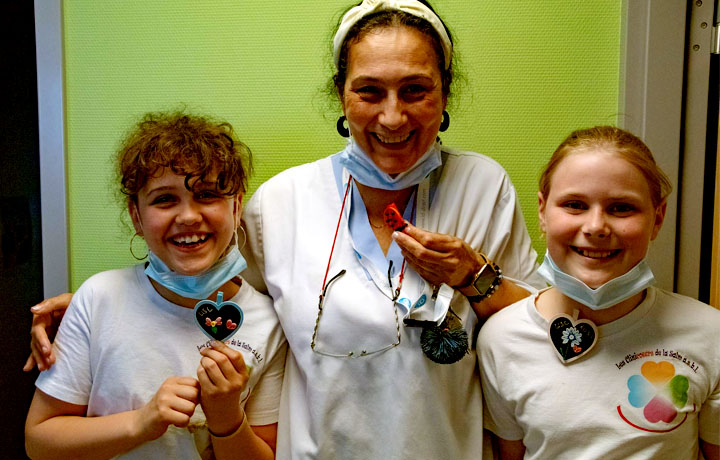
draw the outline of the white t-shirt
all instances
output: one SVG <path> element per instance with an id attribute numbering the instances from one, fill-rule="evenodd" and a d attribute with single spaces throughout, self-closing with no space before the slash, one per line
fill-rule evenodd
<path id="1" fill-rule="evenodd" d="M 535 309 L 535 296 L 520 301 L 492 316 L 483 327 L 477 339 L 486 405 L 489 415 L 485 420 L 486 426 L 502 438 L 523 441 L 526 447 L 526 459 L 568 459 L 599 460 L 652 459 L 696 460 L 698 451 L 698 435 L 708 443 L 720 444 L 720 311 L 690 298 L 651 287 L 642 303 L 632 312 L 617 320 L 599 327 L 598 342 L 588 356 L 566 365 L 560 362 L 547 335 L 548 322 Z"/>
<path id="2" fill-rule="evenodd" d="M 318 301 L 342 204 L 341 183 L 331 157 L 287 170 L 262 185 L 248 203 L 243 214 L 248 234 L 248 242 L 260 274 L 273 300 L 292 352 L 288 358 L 280 412 L 277 458 L 286 459 L 453 459 L 480 458 L 482 451 L 482 405 L 479 376 L 473 343 L 477 320 L 466 298 L 455 291 L 451 305 L 454 312 L 461 317 L 471 340 L 470 354 L 454 364 L 435 364 L 423 354 L 420 345 L 421 329 L 396 322 L 391 296 L 399 281 L 399 269 L 392 277 L 392 288 L 387 279 L 388 266 L 377 267 L 363 258 L 349 234 L 347 213 L 341 221 L 327 279 L 345 268 L 346 272 L 329 287 L 319 323 Z M 534 272 L 536 261 L 512 185 L 503 169 L 489 158 L 473 153 L 452 151 L 444 153 L 444 164 L 418 187 L 416 225 L 428 230 L 456 235 L 494 259 L 509 277 L 528 280 Z M 317 347 L 329 353 L 380 349 L 396 342 L 399 324 L 401 339 L 399 346 L 369 356 L 348 358 L 329 357 L 313 352 L 310 345 L 317 323 Z M 401 297 L 411 290 L 412 278 L 419 276 L 407 267 Z"/>
<path id="3" fill-rule="evenodd" d="M 195 323 L 193 309 L 180 307 L 166 300 L 155 291 L 144 272 L 143 263 L 134 267 L 103 272 L 89 278 L 76 292 L 59 329 L 55 343 L 56 364 L 40 374 L 35 386 L 46 394 L 69 403 L 87 406 L 87 417 L 106 415 L 140 408 L 149 401 L 168 377 L 175 376 L 197 377 L 196 371 L 201 358 L 199 352 L 210 341 Z M 277 423 L 279 401 L 284 369 L 286 343 L 270 299 L 244 282 L 239 291 L 231 300 L 240 306 L 244 314 L 242 326 L 226 343 L 243 354 L 246 365 L 251 368 L 250 379 L 241 398 L 251 426 Z M 209 440 L 204 414 L 198 404 L 189 429 L 170 426 L 165 434 L 156 440 L 144 444 L 118 458 L 139 459 L 199 459 Z"/>

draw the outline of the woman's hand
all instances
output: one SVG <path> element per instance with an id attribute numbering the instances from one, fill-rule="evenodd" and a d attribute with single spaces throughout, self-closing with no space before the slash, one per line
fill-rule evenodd
<path id="1" fill-rule="evenodd" d="M 28 358 L 23 368 L 25 372 L 31 371 L 36 364 L 40 372 L 50 368 L 55 363 L 55 358 L 50 341 L 54 336 L 65 312 L 72 298 L 72 293 L 66 293 L 53 297 L 49 298 L 32 307 L 33 319 L 31 329 L 31 354 Z"/>
<path id="2" fill-rule="evenodd" d="M 478 272 L 485 262 L 480 257 L 465 241 L 451 235 L 429 232 L 409 224 L 402 232 L 393 232 L 393 239 L 399 246 L 408 264 L 421 276 L 430 283 L 437 285 L 444 283 L 453 287 L 468 285 L 474 274 Z"/>
<path id="3" fill-rule="evenodd" d="M 244 362 L 242 354 L 221 342 L 213 341 L 211 347 L 204 348 L 201 352 L 202 357 L 197 372 L 201 390 L 200 395 L 201 404 L 206 416 L 209 428 L 212 433 L 222 436 L 232 433 L 239 427 L 243 420 L 244 414 L 240 408 L 240 401 L 241 395 L 249 379 L 249 374 Z"/>
<path id="4" fill-rule="evenodd" d="M 151 400 L 136 412 L 138 431 L 142 437 L 147 436 L 147 441 L 155 439 L 163 435 L 170 425 L 184 427 L 188 425 L 199 399 L 199 383 L 196 379 L 189 377 L 171 377 L 165 380 Z"/>
<path id="5" fill-rule="evenodd" d="M 429 232 L 408 224 L 402 232 L 393 232 L 393 238 L 400 247 L 405 258 L 417 273 L 430 283 L 437 285 L 444 283 L 457 289 L 465 295 L 469 295 L 466 288 L 485 263 L 484 259 L 462 240 L 450 235 Z M 495 312 L 531 294 L 526 290 L 505 277 L 492 295 L 470 304 L 479 318 L 483 321 Z"/>

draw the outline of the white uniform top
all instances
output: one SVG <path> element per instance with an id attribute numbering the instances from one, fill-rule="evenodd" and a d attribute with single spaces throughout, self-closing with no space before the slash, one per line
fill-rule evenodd
<path id="1" fill-rule="evenodd" d="M 39 374 L 36 386 L 45 393 L 68 403 L 87 406 L 87 417 L 106 415 L 140 408 L 149 401 L 169 376 L 186 376 L 196 378 L 201 356 L 199 352 L 210 341 L 195 323 L 193 309 L 184 308 L 167 301 L 155 291 L 144 272 L 143 263 L 134 267 L 103 272 L 90 277 L 76 292 L 59 329 L 54 345 L 57 359 L 54 367 Z M 270 299 L 244 282 L 232 300 L 243 310 L 243 323 L 237 333 L 227 341 L 228 345 L 242 353 L 248 367 L 252 367 L 249 381 L 241 399 L 251 426 L 276 423 L 287 346 Z M 189 429 L 170 426 L 164 435 L 118 457 L 130 459 L 200 459 L 210 441 L 204 415 L 198 404 Z"/>
<path id="2" fill-rule="evenodd" d="M 401 345 L 371 356 L 350 358 L 327 357 L 311 351 L 310 343 L 318 314 L 318 301 L 343 200 L 331 157 L 285 171 L 263 184 L 248 202 L 244 213 L 249 245 L 263 280 L 246 273 L 257 282 L 266 283 L 292 351 L 288 359 L 282 396 L 278 438 L 278 459 L 327 459 L 478 458 L 482 451 L 482 409 L 480 385 L 473 341 L 477 320 L 465 297 L 456 291 L 451 308 L 460 316 L 471 339 L 470 354 L 454 364 L 444 365 L 431 362 L 420 349 L 420 328 L 400 326 Z M 443 154 L 444 164 L 419 186 L 416 225 L 424 229 L 456 235 L 497 262 L 509 277 L 528 280 L 535 271 L 536 261 L 513 188 L 504 170 L 494 161 L 475 153 L 451 151 Z M 375 267 L 361 256 L 349 234 L 347 215 L 342 217 L 328 276 L 347 270 L 328 290 L 316 340 L 318 349 L 332 353 L 373 351 L 392 344 L 398 335 L 391 294 L 398 282 L 398 269 L 389 286 L 386 267 Z M 406 280 L 418 275 L 406 269 Z M 406 294 L 406 281 L 401 297 Z"/>
<path id="3" fill-rule="evenodd" d="M 535 296 L 519 301 L 491 317 L 481 330 L 478 343 L 487 409 L 486 426 L 504 439 L 523 440 L 526 447 L 525 459 L 568 459 L 598 460 L 653 459 L 696 460 L 698 451 L 698 435 L 707 442 L 720 445 L 720 312 L 696 300 L 651 287 L 642 303 L 632 312 L 617 320 L 599 327 L 599 340 L 588 356 L 566 365 L 561 363 L 548 339 L 548 323 L 535 308 Z"/>

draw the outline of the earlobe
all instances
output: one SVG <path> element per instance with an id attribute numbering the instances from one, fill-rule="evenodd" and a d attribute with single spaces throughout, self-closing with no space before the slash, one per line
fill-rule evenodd
<path id="1" fill-rule="evenodd" d="M 130 215 L 134 228 L 137 234 L 142 237 L 143 236 L 142 225 L 136 203 L 131 199 L 128 203 L 128 211 Z"/>
<path id="2" fill-rule="evenodd" d="M 237 228 L 241 225 L 242 209 L 242 201 L 243 195 L 239 193 L 234 201 L 234 210 L 233 210 L 235 218 L 235 228 Z"/>
<path id="3" fill-rule="evenodd" d="M 663 201 L 660 205 L 657 206 L 655 214 L 655 220 L 653 230 L 651 237 L 651 241 L 656 238 L 662 226 L 666 214 L 667 206 L 667 202 Z"/>
<path id="4" fill-rule="evenodd" d="M 538 217 L 540 229 L 542 233 L 546 233 L 546 226 L 544 214 L 545 214 L 545 200 L 542 192 L 538 192 Z"/>

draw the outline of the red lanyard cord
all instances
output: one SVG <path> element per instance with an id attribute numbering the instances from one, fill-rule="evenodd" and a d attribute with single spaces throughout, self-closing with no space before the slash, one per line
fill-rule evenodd
<path id="1" fill-rule="evenodd" d="M 340 224 L 342 218 L 347 196 L 349 191 L 352 179 L 352 175 L 349 175 L 349 177 L 343 199 L 341 209 L 336 228 L 325 274 L 323 279 L 322 290 L 320 296 L 320 302 L 324 295 L 327 288 L 326 283 L 330 265 L 335 246 Z M 341 274 L 336 275 L 333 280 L 342 274 L 344 274 L 344 269 Z"/>
<path id="2" fill-rule="evenodd" d="M 330 282 L 326 283 L 339 229 L 352 180 L 352 175 L 349 176 L 342 203 L 340 215 L 339 215 L 328 261 L 323 281 L 321 293 L 319 297 L 319 303 L 320 305 L 330 283 L 345 273 L 345 268 L 340 272 L 331 278 Z M 392 300 L 396 301 L 400 294 L 403 281 L 406 263 L 406 259 L 403 258 L 398 285 L 394 292 Z M 415 201 L 413 201 L 413 206 L 411 214 L 411 222 L 414 218 L 417 205 L 416 201 L 417 199 L 417 185 L 413 193 L 415 196 Z M 388 282 L 392 290 L 391 274 L 392 266 L 392 261 L 391 259 L 388 269 Z"/>

